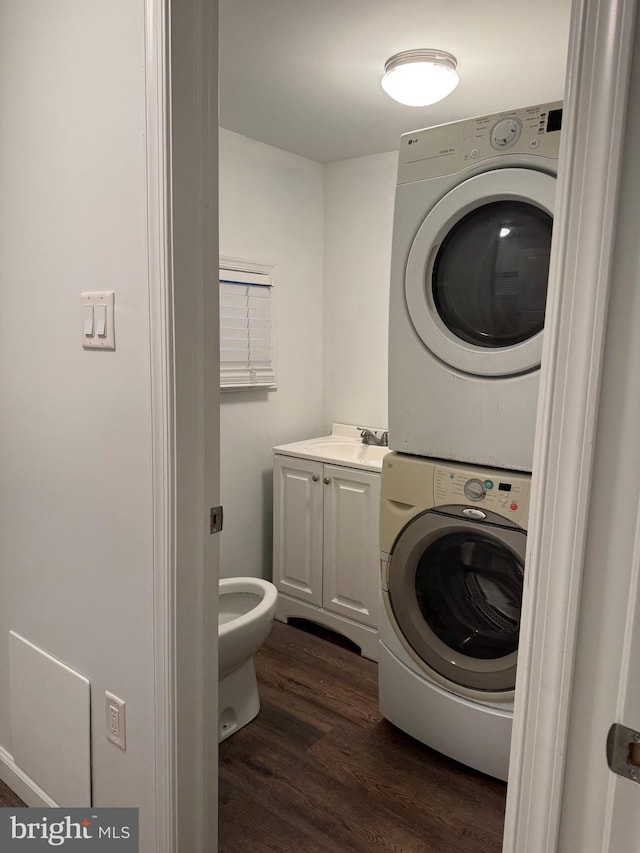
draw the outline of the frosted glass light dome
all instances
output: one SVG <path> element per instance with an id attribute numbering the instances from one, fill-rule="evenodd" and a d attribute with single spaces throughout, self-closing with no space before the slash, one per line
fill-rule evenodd
<path id="1" fill-rule="evenodd" d="M 429 49 L 418 49 L 401 52 L 389 58 L 385 64 L 385 72 L 381 82 L 382 88 L 396 101 L 409 106 L 428 106 L 445 98 L 455 89 L 459 82 L 456 58 L 447 52 Z"/>

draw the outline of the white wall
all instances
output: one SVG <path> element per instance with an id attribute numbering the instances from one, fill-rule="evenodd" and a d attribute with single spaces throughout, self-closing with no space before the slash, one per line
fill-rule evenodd
<path id="1" fill-rule="evenodd" d="M 382 427 L 387 426 L 387 339 L 389 274 L 397 153 L 393 152 L 329 164 L 325 166 L 222 129 L 220 133 L 220 255 L 276 263 L 276 298 L 279 386 L 277 391 L 223 393 L 221 407 L 221 467 L 224 528 L 221 539 L 221 576 L 271 576 L 272 538 L 272 446 L 327 433 L 334 421 Z"/>
<path id="2" fill-rule="evenodd" d="M 0 747 L 11 755 L 7 642 L 10 628 L 90 678 L 92 688 L 94 805 L 140 805 L 143 851 L 153 851 L 154 760 L 152 590 L 151 439 L 146 221 L 144 7 L 142 0 L 34 0 L 0 5 L 0 333 Z M 84 351 L 80 344 L 80 291 L 115 289 L 117 352 Z M 127 752 L 106 742 L 103 693 L 108 689 L 127 701 Z"/>
<path id="3" fill-rule="evenodd" d="M 387 427 L 388 299 L 393 213 L 397 166 L 397 151 L 328 164 L 326 168 L 325 201 L 324 366 L 324 428 L 329 429 L 332 422 Z"/>
<path id="4" fill-rule="evenodd" d="M 221 129 L 220 134 L 220 255 L 275 264 L 275 296 L 278 356 L 278 390 L 227 392 L 221 395 L 221 495 L 224 508 L 224 529 L 221 535 L 221 576 L 270 576 L 272 539 L 272 446 L 321 434 L 322 422 L 323 233 L 323 165 Z"/>

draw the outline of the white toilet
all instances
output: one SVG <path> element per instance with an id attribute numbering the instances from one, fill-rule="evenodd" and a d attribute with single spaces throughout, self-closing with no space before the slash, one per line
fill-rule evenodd
<path id="1" fill-rule="evenodd" d="M 275 586 L 267 580 L 248 577 L 223 579 L 219 580 L 219 741 L 223 740 L 248 723 L 257 715 L 260 705 L 253 656 L 268 637 L 272 627 L 277 603 L 277 591 Z"/>

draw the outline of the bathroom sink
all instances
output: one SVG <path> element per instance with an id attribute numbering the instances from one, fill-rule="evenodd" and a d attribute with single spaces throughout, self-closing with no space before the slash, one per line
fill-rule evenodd
<path id="1" fill-rule="evenodd" d="M 334 432 L 330 435 L 278 446 L 273 449 L 277 453 L 310 459 L 314 459 L 318 461 L 375 471 L 380 471 L 382 467 L 382 460 L 389 451 L 388 447 L 363 444 L 357 427 L 349 427 L 342 425 L 334 425 Z M 339 432 L 335 432 L 337 426 Z"/>
<path id="2" fill-rule="evenodd" d="M 324 456 L 347 461 L 376 462 L 382 462 L 383 457 L 388 451 L 388 447 L 375 446 L 362 444 L 362 442 L 345 442 L 332 440 L 316 441 L 312 440 L 309 444 L 314 451 Z"/>

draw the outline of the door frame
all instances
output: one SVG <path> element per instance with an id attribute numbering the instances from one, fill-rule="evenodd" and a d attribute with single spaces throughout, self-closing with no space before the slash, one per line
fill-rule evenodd
<path id="1" fill-rule="evenodd" d="M 527 587 L 523 607 L 503 853 L 551 853 L 557 849 L 565 775 L 570 705 L 586 545 L 602 369 L 629 83 L 634 41 L 635 0 L 574 0 L 570 32 L 567 82 L 541 376 L 527 562 Z"/>
<path id="2" fill-rule="evenodd" d="M 145 0 L 145 27 L 148 245 L 152 406 L 153 545 L 154 557 L 155 757 L 156 849 L 159 853 L 177 853 L 178 849 L 206 853 L 217 850 L 217 647 L 218 537 L 209 535 L 209 508 L 219 503 L 219 414 L 217 156 L 218 0 Z"/>
<path id="3" fill-rule="evenodd" d="M 204 772 L 217 751 L 210 723 L 217 692 L 214 579 L 217 587 L 216 543 L 206 535 L 204 511 L 217 481 L 217 463 L 206 435 L 217 397 L 217 381 L 210 389 L 218 334 L 202 322 L 215 309 L 217 254 L 215 219 L 215 89 L 216 0 L 147 0 L 148 189 L 153 402 L 154 538 L 156 677 L 156 817 L 158 853 L 215 850 L 215 775 Z M 524 603 L 504 847 L 507 853 L 541 853 L 556 850 L 565 764 L 569 704 L 579 610 L 602 361 L 626 103 L 634 33 L 635 0 L 573 0 L 568 77 L 541 382 L 528 560 L 528 589 Z M 170 99 L 171 87 L 187 81 L 192 98 Z M 178 690 L 177 675 L 194 671 L 192 691 Z M 183 266 L 189 245 L 198 249 L 192 277 Z M 191 237 L 175 218 L 178 210 L 195 225 Z M 179 200 L 174 195 L 186 175 L 187 193 Z M 191 383 L 177 382 L 194 369 Z M 193 572 L 177 571 L 178 566 L 193 565 Z M 186 150 L 197 156 L 189 165 Z M 179 128 L 180 113 L 189 119 Z"/>

